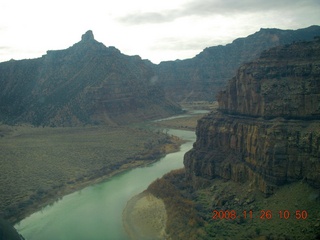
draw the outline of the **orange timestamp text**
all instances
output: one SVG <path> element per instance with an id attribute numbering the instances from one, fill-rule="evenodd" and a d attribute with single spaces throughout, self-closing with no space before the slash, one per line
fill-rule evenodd
<path id="1" fill-rule="evenodd" d="M 241 212 L 238 212 L 234 210 L 213 210 L 212 215 L 212 219 L 215 220 L 224 219 L 228 219 L 233 220 L 242 218 L 243 219 L 253 219 L 255 218 L 263 220 L 270 220 L 274 217 L 287 220 L 287 219 L 292 218 L 299 220 L 306 220 L 308 217 L 308 212 L 305 210 L 296 210 L 292 212 L 288 210 L 273 211 L 269 210 L 261 210 L 257 213 L 254 213 L 253 210 L 248 210 L 250 211 L 245 210 Z"/>

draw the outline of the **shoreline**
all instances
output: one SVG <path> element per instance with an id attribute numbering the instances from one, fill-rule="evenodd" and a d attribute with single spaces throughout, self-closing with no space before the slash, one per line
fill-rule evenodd
<path id="1" fill-rule="evenodd" d="M 166 232 L 167 214 L 165 205 L 163 200 L 156 197 L 152 194 L 145 191 L 133 197 L 128 201 L 126 206 L 122 214 L 122 218 L 123 226 L 126 232 L 130 239 L 135 240 L 143 240 L 152 239 L 156 240 L 167 239 L 168 236 Z"/>
<path id="2" fill-rule="evenodd" d="M 181 145 L 186 142 L 186 141 L 179 138 L 175 136 L 171 136 L 170 139 L 171 143 L 162 144 L 154 148 L 153 150 L 143 157 L 143 159 L 133 160 L 120 166 L 119 169 L 103 175 L 90 176 L 85 178 L 80 181 L 69 184 L 69 183 L 60 188 L 55 189 L 47 193 L 46 196 L 36 201 L 31 205 L 27 207 L 17 215 L 6 218 L 12 225 L 16 225 L 21 221 L 36 212 L 39 211 L 45 207 L 51 205 L 60 200 L 65 196 L 85 188 L 92 185 L 98 184 L 126 171 L 139 167 L 147 166 L 156 162 L 166 155 L 172 153 L 179 151 Z"/>
<path id="3" fill-rule="evenodd" d="M 141 167 L 146 166 L 158 161 L 164 156 L 170 153 L 179 151 L 181 145 L 188 141 L 178 138 L 177 136 L 171 135 L 170 138 L 170 143 L 162 144 L 157 145 L 159 146 L 154 146 L 154 148 L 144 152 L 136 159 L 132 156 L 132 160 L 121 165 L 118 169 L 111 172 L 98 172 L 88 176 L 86 176 L 71 183 L 66 183 L 61 186 L 52 189 L 40 198 L 35 199 L 31 204 L 27 204 L 23 210 L 19 209 L 18 214 L 14 214 L 10 216 L 4 218 L 13 225 L 17 224 L 24 219 L 47 206 L 53 204 L 61 199 L 65 196 L 80 190 L 89 186 L 97 184 L 107 180 L 116 175 L 137 167 Z M 182 128 L 176 125 L 171 125 L 170 128 L 180 130 L 194 131 L 196 123 L 193 118 L 190 124 L 194 126 L 190 128 Z M 153 126 L 160 127 L 168 127 L 170 126 L 163 126 L 162 124 L 158 124 L 152 123 Z"/>

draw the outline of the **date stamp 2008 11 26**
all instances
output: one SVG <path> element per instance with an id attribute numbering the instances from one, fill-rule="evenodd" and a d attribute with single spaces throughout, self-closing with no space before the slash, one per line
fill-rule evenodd
<path id="1" fill-rule="evenodd" d="M 254 213 L 253 210 L 248 210 L 250 211 L 245 210 L 240 213 L 239 213 L 234 210 L 213 210 L 212 215 L 212 220 L 227 219 L 233 220 L 238 219 L 253 219 L 255 218 L 263 220 L 270 220 L 275 216 L 276 216 L 280 219 L 284 219 L 286 220 L 290 218 L 293 218 L 297 220 L 306 220 L 308 217 L 308 212 L 305 210 L 297 210 L 293 212 L 291 212 L 288 210 L 281 210 L 275 213 L 270 210 L 262 210 L 257 214 Z"/>

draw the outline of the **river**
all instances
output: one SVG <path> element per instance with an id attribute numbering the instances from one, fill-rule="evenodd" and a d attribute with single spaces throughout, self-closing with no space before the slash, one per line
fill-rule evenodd
<path id="1" fill-rule="evenodd" d="M 19 233 L 23 235 L 26 240 L 122 240 L 127 240 L 128 238 L 123 228 L 122 221 L 122 214 L 127 202 L 135 195 L 145 190 L 153 181 L 174 169 L 183 168 L 183 157 L 186 152 L 191 149 L 196 137 L 194 132 L 181 130 L 177 130 L 171 129 L 168 133 L 189 141 L 181 145 L 179 152 L 169 154 L 162 158 L 158 161 L 145 167 L 141 167 L 129 170 L 113 177 L 105 182 L 87 187 L 81 190 L 65 196 L 60 200 L 52 205 L 44 208 L 40 211 L 33 214 L 23 220 L 15 226 Z"/>

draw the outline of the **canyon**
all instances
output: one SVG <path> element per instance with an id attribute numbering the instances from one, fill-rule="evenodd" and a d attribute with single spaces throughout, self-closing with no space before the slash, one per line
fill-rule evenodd
<path id="1" fill-rule="evenodd" d="M 149 186 L 146 193 L 150 193 L 164 201 L 168 216 L 166 232 L 173 239 L 235 239 L 315 239 L 319 237 L 320 183 L 320 121 L 319 117 L 320 109 L 319 101 L 320 97 L 320 41 L 318 37 L 314 41 L 302 42 L 276 47 L 263 52 L 259 58 L 240 67 L 235 76 L 228 81 L 226 88 L 219 93 L 217 97 L 219 108 L 199 120 L 196 129 L 197 138 L 192 149 L 184 155 L 184 169 L 169 173 Z M 300 213 L 300 209 L 304 209 L 309 215 L 305 222 L 298 221 L 293 212 Z M 284 225 L 283 217 L 279 215 L 285 209 L 293 215 Z M 230 211 L 234 213 L 234 218 L 222 214 Z M 213 219 L 214 210 L 219 212 L 218 218 Z M 246 214 L 249 210 L 253 212 L 249 219 Z M 270 221 L 264 221 L 266 211 Z"/>
<path id="2" fill-rule="evenodd" d="M 240 38 L 225 46 L 216 46 L 207 48 L 193 58 L 184 60 L 168 61 L 154 64 L 147 60 L 143 60 L 138 56 L 127 56 L 113 46 L 107 47 L 102 43 L 95 40 L 92 30 L 88 31 L 81 37 L 81 41 L 66 49 L 60 50 L 51 50 L 41 57 L 35 59 L 15 60 L 0 63 L 0 121 L 6 124 L 19 124 L 26 123 L 37 126 L 74 126 L 103 124 L 112 126 L 119 125 L 151 119 L 155 119 L 181 113 L 181 109 L 177 102 L 200 101 L 212 101 L 216 99 L 216 94 L 221 90 L 228 80 L 234 76 L 238 67 L 242 64 L 258 57 L 262 51 L 272 47 L 305 40 L 309 41 L 320 34 L 320 26 L 311 26 L 307 28 L 295 30 L 263 29 L 244 38 Z"/>
<path id="3" fill-rule="evenodd" d="M 16 165 L 12 158 L 20 162 L 19 169 L 24 175 L 13 174 L 23 185 L 31 172 L 24 169 L 36 169 L 35 177 L 46 169 L 55 176 L 44 175 L 47 185 L 45 189 L 40 188 L 41 183 L 29 189 L 26 194 L 21 191 L 16 202 L 12 203 L 9 193 L 0 210 L 16 222 L 16 210 L 27 208 L 37 192 L 37 200 L 52 198 L 50 188 L 54 188 L 56 193 L 61 190 L 53 179 L 62 179 L 70 189 L 76 183 L 82 183 L 83 178 L 92 180 L 105 174 L 105 170 L 120 169 L 127 164 L 133 164 L 137 160 L 151 160 L 139 157 L 146 151 L 152 153 L 152 146 L 164 147 L 161 139 L 169 140 L 160 133 L 149 132 L 127 125 L 175 115 L 182 112 L 180 102 L 218 100 L 218 109 L 198 120 L 196 131 L 197 139 L 192 148 L 184 157 L 184 168 L 170 173 L 152 183 L 145 192 L 163 200 L 167 214 L 166 233 L 174 239 L 194 239 L 226 236 L 219 232 L 225 224 L 212 223 L 212 210 L 236 209 L 242 212 L 245 207 L 256 211 L 273 206 L 272 200 L 278 203 L 282 201 L 292 205 L 292 211 L 307 206 L 311 218 L 303 223 L 294 222 L 291 232 L 279 235 L 262 230 L 260 223 L 251 224 L 241 218 L 233 223 L 229 234 L 236 232 L 237 227 L 245 227 L 250 230 L 239 239 L 256 239 L 260 236 L 271 239 L 290 238 L 303 228 L 308 237 L 320 237 L 317 227 L 319 222 L 320 154 L 320 53 L 320 26 L 313 26 L 304 29 L 294 30 L 263 29 L 245 38 L 240 38 L 225 46 L 208 47 L 192 59 L 163 62 L 156 65 L 137 56 L 127 56 L 114 47 L 108 47 L 95 40 L 91 30 L 82 35 L 81 41 L 66 49 L 49 51 L 40 58 L 0 63 L 0 123 L 0 134 L 4 156 L 0 164 L 16 171 Z M 60 177 L 62 165 L 55 163 L 72 161 L 72 167 L 84 171 L 78 163 L 92 165 L 88 159 L 97 160 L 97 166 L 91 174 L 70 176 L 70 172 Z M 34 143 L 31 152 L 26 143 L 21 148 L 18 143 L 24 143 L 30 138 L 37 140 L 43 136 L 44 149 Z M 288 185 L 290 189 L 295 189 L 290 196 L 305 195 L 307 200 L 293 197 L 292 203 L 281 194 Z M 24 158 L 15 153 L 17 148 L 24 149 L 32 157 Z M 121 160 L 117 162 L 118 152 L 126 153 L 132 151 Z M 59 156 L 66 145 L 64 141 L 72 147 L 66 150 L 64 158 Z M 186 123 L 178 123 L 179 128 L 193 129 Z M 1 182 L 14 184 L 11 175 Z M 40 163 L 38 167 L 28 163 L 36 160 Z M 78 148 L 85 152 L 77 157 Z M 277 223 L 270 223 L 270 231 Z M 54 149 L 50 147 L 53 143 L 59 147 Z M 11 203 L 16 207 L 8 210 Z"/>
<path id="4" fill-rule="evenodd" d="M 216 100 L 216 96 L 224 87 L 228 80 L 236 74 L 238 68 L 243 64 L 258 58 L 263 51 L 278 46 L 300 41 L 311 41 L 316 36 L 320 35 L 320 26 L 309 26 L 311 27 L 295 30 L 284 30 L 273 28 L 262 28 L 258 31 L 246 37 L 235 39 L 231 44 L 208 47 L 193 58 L 173 61 L 164 61 L 157 65 L 152 66 L 158 77 L 159 83 L 164 89 L 168 97 L 176 101 L 212 101 Z"/>
<path id="5" fill-rule="evenodd" d="M 250 181 L 255 183 L 259 189 L 267 195 L 272 194 L 275 186 L 303 179 L 315 187 L 320 187 L 320 164 L 319 160 L 320 152 L 320 136 L 319 132 L 320 126 L 320 107 L 319 103 L 320 95 L 320 40 L 312 42 L 298 43 L 274 48 L 261 54 L 260 58 L 239 68 L 237 75 L 228 82 L 227 88 L 218 95 L 219 109 L 217 113 L 206 116 L 198 122 L 197 131 L 197 141 L 193 150 L 188 153 L 185 158 L 185 164 L 188 177 L 199 176 L 209 178 L 220 177 L 238 182 Z"/>
<path id="6" fill-rule="evenodd" d="M 82 126 L 88 124 L 94 125 L 99 124 L 114 126 L 150 119 L 154 119 L 173 115 L 181 112 L 180 106 L 165 97 L 164 90 L 153 81 L 156 76 L 151 68 L 145 64 L 139 56 L 126 56 L 114 47 L 107 47 L 94 39 L 93 33 L 89 30 L 82 36 L 81 41 L 66 49 L 51 51 L 39 58 L 4 62 L 0 64 L 0 121 L 7 124 L 17 124 L 26 123 L 38 126 Z"/>

